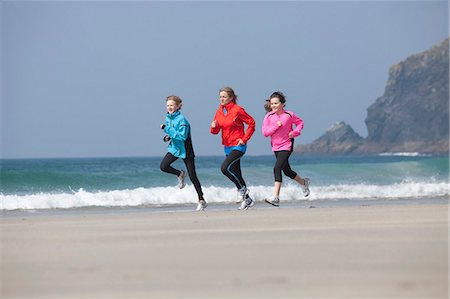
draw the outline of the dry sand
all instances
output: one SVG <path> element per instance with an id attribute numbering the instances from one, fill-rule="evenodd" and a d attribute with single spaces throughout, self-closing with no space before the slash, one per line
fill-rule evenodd
<path id="1" fill-rule="evenodd" d="M 448 206 L 444 204 L 427 205 L 401 205 L 341 207 L 309 209 L 303 208 L 255 208 L 244 212 L 231 210 L 196 212 L 146 212 L 119 214 L 89 214 L 4 217 L 1 224 L 1 298 L 254 298 L 315 298 L 319 297 L 336 298 L 448 298 Z"/>

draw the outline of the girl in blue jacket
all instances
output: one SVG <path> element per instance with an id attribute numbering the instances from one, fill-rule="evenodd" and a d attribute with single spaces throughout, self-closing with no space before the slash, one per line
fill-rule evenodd
<path id="1" fill-rule="evenodd" d="M 190 129 L 190 125 L 186 118 L 182 115 L 180 111 L 182 104 L 182 98 L 172 95 L 167 97 L 166 102 L 167 114 L 165 124 L 161 125 L 161 130 L 162 128 L 167 135 L 163 138 L 165 142 L 169 142 L 168 148 L 168 152 L 161 162 L 160 167 L 162 171 L 176 175 L 178 178 L 178 185 L 180 189 L 185 188 L 185 172 L 182 170 L 177 170 L 170 165 L 179 158 L 182 158 L 186 166 L 190 179 L 193 184 L 198 195 L 198 202 L 197 211 L 202 211 L 207 207 L 207 203 L 204 199 L 201 185 L 196 174 L 195 163 L 194 159 L 195 157 L 191 139 Z"/>

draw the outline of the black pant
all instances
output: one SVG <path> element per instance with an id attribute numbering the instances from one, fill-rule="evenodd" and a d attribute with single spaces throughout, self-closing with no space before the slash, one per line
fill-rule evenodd
<path id="1" fill-rule="evenodd" d="M 193 184 L 198 195 L 199 200 L 203 199 L 203 194 L 201 185 L 199 181 L 196 173 L 195 162 L 194 157 L 188 157 L 183 160 L 186 166 L 188 173 L 190 179 Z M 170 153 L 167 153 L 161 162 L 160 169 L 164 172 L 172 174 L 179 176 L 181 171 L 174 168 L 170 165 L 174 162 L 179 158 Z"/>
<path id="2" fill-rule="evenodd" d="M 240 162 L 241 157 L 245 154 L 244 153 L 240 151 L 236 150 L 232 150 L 229 155 L 227 155 L 225 160 L 224 161 L 221 166 L 221 170 L 224 175 L 226 176 L 236 185 L 237 189 L 241 189 L 247 185 L 242 177 Z"/>
<path id="3" fill-rule="evenodd" d="M 274 171 L 275 182 L 282 182 L 282 176 L 281 172 L 283 171 L 284 174 L 290 178 L 293 179 L 297 176 L 297 173 L 291 169 L 290 165 L 288 160 L 292 152 L 290 151 L 275 151 L 276 161 L 273 171 Z"/>

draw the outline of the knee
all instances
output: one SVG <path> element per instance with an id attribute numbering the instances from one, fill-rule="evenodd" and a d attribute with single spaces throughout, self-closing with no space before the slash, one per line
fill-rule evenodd
<path id="1" fill-rule="evenodd" d="M 284 174 L 291 179 L 295 179 L 295 178 L 297 175 L 297 173 L 291 170 L 292 171 L 283 171 Z"/>
<path id="2" fill-rule="evenodd" d="M 167 169 L 168 165 L 166 163 L 162 162 L 161 162 L 160 166 L 160 170 L 164 172 L 167 172 Z"/>
<path id="3" fill-rule="evenodd" d="M 274 173 L 277 174 L 281 174 L 282 170 L 282 167 L 278 165 L 275 165 L 273 169 Z"/>
<path id="4" fill-rule="evenodd" d="M 227 165 L 222 165 L 221 167 L 221 171 L 225 176 L 228 172 Z"/>

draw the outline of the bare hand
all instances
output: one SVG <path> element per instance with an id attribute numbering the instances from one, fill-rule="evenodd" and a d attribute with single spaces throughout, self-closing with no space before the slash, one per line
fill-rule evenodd
<path id="1" fill-rule="evenodd" d="M 289 138 L 294 138 L 293 133 L 294 132 L 289 132 Z"/>
<path id="2" fill-rule="evenodd" d="M 215 119 L 211 124 L 211 128 L 215 128 L 217 126 L 217 122 Z"/>
<path id="3" fill-rule="evenodd" d="M 161 124 L 160 127 L 163 131 L 165 127 L 165 124 Z"/>
<path id="4" fill-rule="evenodd" d="M 282 122 L 279 120 L 278 119 L 277 124 L 279 127 L 282 126 Z"/>
<path id="5" fill-rule="evenodd" d="M 242 145 L 246 145 L 245 144 L 243 140 L 239 138 L 237 141 L 238 141 L 238 145 L 237 143 L 238 146 Z"/>

